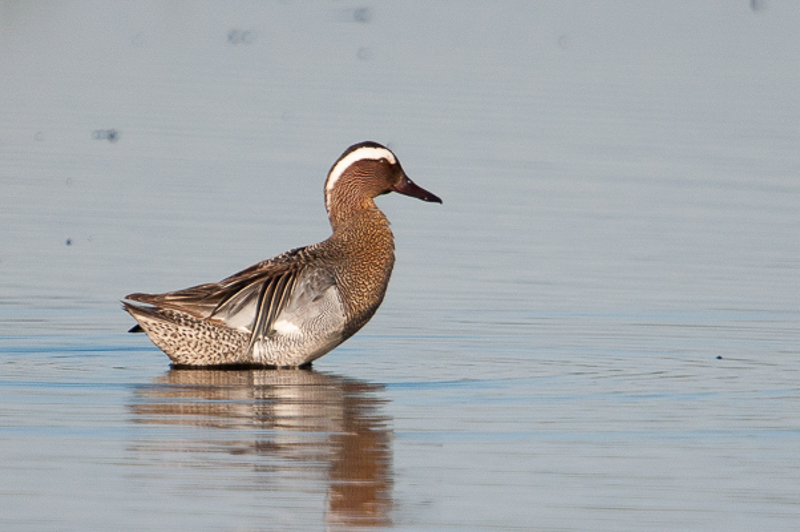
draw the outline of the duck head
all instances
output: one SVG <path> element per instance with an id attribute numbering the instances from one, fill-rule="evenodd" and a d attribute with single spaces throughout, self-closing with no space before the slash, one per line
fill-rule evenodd
<path id="1" fill-rule="evenodd" d="M 420 187 L 408 178 L 394 153 L 379 143 L 368 141 L 353 145 L 346 150 L 333 165 L 328 174 L 325 185 L 326 208 L 332 218 L 336 211 L 363 208 L 373 204 L 373 198 L 379 195 L 395 192 L 420 199 L 424 201 L 442 203 L 438 196 Z"/>

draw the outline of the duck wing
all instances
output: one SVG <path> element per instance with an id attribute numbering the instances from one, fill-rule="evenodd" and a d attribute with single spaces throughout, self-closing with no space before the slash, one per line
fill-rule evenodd
<path id="1" fill-rule="evenodd" d="M 136 293 L 128 295 L 125 299 L 165 309 L 169 309 L 187 313 L 198 318 L 222 323 L 228 327 L 246 331 L 251 334 L 250 347 L 274 333 L 273 326 L 277 318 L 286 307 L 301 279 L 305 279 L 313 251 L 310 246 L 293 250 L 256 264 L 217 283 L 208 283 L 181 290 L 160 294 L 150 294 Z M 322 291 L 335 282 L 330 278 L 324 283 L 315 282 L 312 291 Z M 304 290 L 310 288 L 307 282 L 301 282 Z"/>

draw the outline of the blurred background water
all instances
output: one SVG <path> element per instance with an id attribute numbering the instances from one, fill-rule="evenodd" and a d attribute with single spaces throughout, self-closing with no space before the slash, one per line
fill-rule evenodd
<path id="1" fill-rule="evenodd" d="M 800 3 L 773 0 L 689 2 L 339 2 L 71 3 L 0 2 L 0 523 L 4 530 L 305 530 L 371 528 L 406 530 L 795 530 L 800 519 L 800 67 Z M 441 207 L 394 195 L 378 199 L 397 235 L 398 259 L 387 299 L 363 332 L 317 362 L 313 372 L 170 371 L 165 357 L 142 336 L 124 334 L 133 323 L 117 301 L 132 291 L 160 292 L 217 280 L 281 251 L 328 237 L 322 190 L 326 171 L 346 146 L 369 138 L 392 146 L 413 180 L 445 199 Z"/>

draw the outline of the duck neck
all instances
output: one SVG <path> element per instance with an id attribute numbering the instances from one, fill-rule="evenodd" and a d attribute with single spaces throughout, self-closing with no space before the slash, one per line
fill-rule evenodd
<path id="1" fill-rule="evenodd" d="M 366 199 L 359 203 L 353 203 L 342 207 L 338 206 L 335 212 L 329 213 L 329 218 L 333 231 L 334 236 L 340 239 L 350 241 L 350 249 L 369 249 L 394 252 L 393 236 L 389 228 L 390 223 L 382 211 L 377 207 L 372 199 Z"/>
<path id="2" fill-rule="evenodd" d="M 357 209 L 349 212 L 347 216 L 331 216 L 331 223 L 335 232 L 331 238 L 341 251 L 343 268 L 337 275 L 337 283 L 345 301 L 346 311 L 350 319 L 348 327 L 344 333 L 346 337 L 352 334 L 367 322 L 383 299 L 394 264 L 394 238 L 389 226 L 389 221 L 370 199 L 368 208 Z"/>
<path id="3" fill-rule="evenodd" d="M 342 230 L 351 224 L 353 219 L 360 219 L 365 216 L 368 218 L 381 218 L 385 220 L 385 217 L 375 204 L 372 198 L 363 196 L 359 196 L 346 189 L 333 191 L 330 196 L 326 198 L 326 207 L 331 225 L 335 233 Z"/>

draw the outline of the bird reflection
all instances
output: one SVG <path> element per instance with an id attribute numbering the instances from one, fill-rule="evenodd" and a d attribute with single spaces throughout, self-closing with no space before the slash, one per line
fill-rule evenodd
<path id="1" fill-rule="evenodd" d="M 381 414 L 380 385 L 309 370 L 185 370 L 173 369 L 150 384 L 138 387 L 131 408 L 137 422 L 147 424 L 189 425 L 207 429 L 198 433 L 198 441 L 169 441 L 170 452 L 183 445 L 187 450 L 220 453 L 238 458 L 230 463 L 231 469 L 241 464 L 241 454 L 252 454 L 259 459 L 249 465 L 269 482 L 270 474 L 321 472 L 327 487 L 327 522 L 341 526 L 382 527 L 390 525 L 392 478 L 391 431 L 386 417 Z M 156 452 L 165 452 L 162 444 L 142 448 Z"/>

